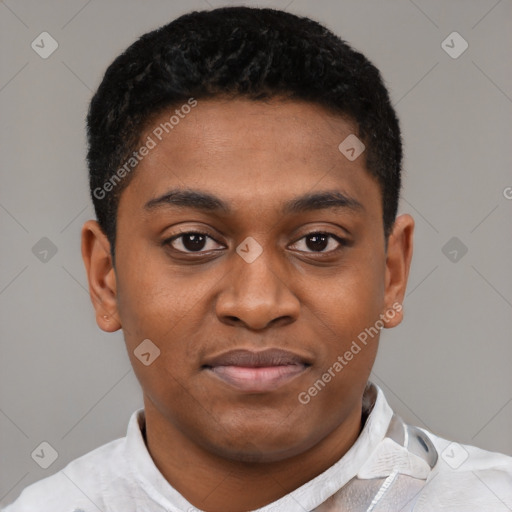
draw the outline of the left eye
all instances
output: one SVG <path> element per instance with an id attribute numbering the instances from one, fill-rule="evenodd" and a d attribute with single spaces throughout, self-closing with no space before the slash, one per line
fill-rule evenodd
<path id="1" fill-rule="evenodd" d="M 165 241 L 164 244 L 168 245 L 179 252 L 191 253 L 196 252 L 209 251 L 215 249 L 215 244 L 221 245 L 206 233 L 196 232 L 186 232 L 174 236 Z M 319 232 L 314 232 L 306 235 L 297 241 L 292 245 L 296 245 L 300 242 L 305 243 L 306 247 L 313 252 L 323 253 L 335 251 L 341 246 L 345 245 L 343 239 L 331 233 Z M 208 247 L 208 239 L 212 242 L 210 247 Z M 179 241 L 178 247 L 174 244 Z"/>
<path id="2" fill-rule="evenodd" d="M 319 252 L 321 253 L 332 252 L 336 250 L 341 246 L 345 245 L 343 239 L 331 233 L 321 232 L 314 232 L 306 235 L 297 241 L 294 245 L 300 243 L 298 242 L 304 241 L 307 248 L 311 249 L 312 252 Z M 330 247 L 330 250 L 324 250 L 329 247 Z"/>

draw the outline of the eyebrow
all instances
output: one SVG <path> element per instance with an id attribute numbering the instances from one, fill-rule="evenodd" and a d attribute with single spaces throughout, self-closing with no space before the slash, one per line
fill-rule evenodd
<path id="1" fill-rule="evenodd" d="M 229 214 L 233 211 L 229 204 L 216 196 L 210 193 L 198 190 L 182 189 L 173 189 L 160 196 L 150 200 L 144 205 L 144 209 L 148 211 L 153 211 L 162 208 L 168 207 L 189 208 L 204 211 Z M 327 209 L 342 209 L 356 212 L 360 211 L 364 211 L 364 206 L 356 199 L 336 190 L 321 191 L 323 192 L 308 193 L 288 201 L 283 206 L 281 210 L 281 215 L 287 215 Z"/>

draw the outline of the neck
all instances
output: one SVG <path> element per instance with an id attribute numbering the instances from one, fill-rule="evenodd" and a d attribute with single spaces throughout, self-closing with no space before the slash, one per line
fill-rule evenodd
<path id="1" fill-rule="evenodd" d="M 272 462 L 243 462 L 222 457 L 207 450 L 195 443 L 174 425 L 162 417 L 150 401 L 145 398 L 146 438 L 147 446 L 155 464 L 166 480 L 186 499 L 194 506 L 207 512 L 237 512 L 257 509 L 286 495 L 320 474 L 331 466 L 347 452 L 359 436 L 364 420 L 361 407 L 353 410 L 339 426 L 311 448 L 295 456 Z"/>

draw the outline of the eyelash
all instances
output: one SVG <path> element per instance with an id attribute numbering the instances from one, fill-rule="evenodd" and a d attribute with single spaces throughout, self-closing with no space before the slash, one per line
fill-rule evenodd
<path id="1" fill-rule="evenodd" d="M 348 241 L 332 233 L 324 231 L 314 231 L 307 233 L 297 240 L 294 244 L 310 236 L 317 235 L 325 235 L 333 239 L 341 245 L 335 249 L 328 251 L 300 251 L 309 254 L 331 254 L 340 250 L 348 245 Z M 163 241 L 163 245 L 167 246 L 179 253 L 184 254 L 198 254 L 198 255 L 206 253 L 211 251 L 184 251 L 176 249 L 171 246 L 172 242 L 187 235 L 195 234 L 198 235 L 202 235 L 213 240 L 217 243 L 221 244 L 213 237 L 206 232 L 190 230 L 192 231 L 185 231 L 171 237 Z"/>

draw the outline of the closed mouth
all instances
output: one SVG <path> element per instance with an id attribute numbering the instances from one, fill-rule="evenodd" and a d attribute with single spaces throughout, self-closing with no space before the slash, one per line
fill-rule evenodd
<path id="1" fill-rule="evenodd" d="M 267 349 L 262 351 L 240 350 L 226 352 L 208 360 L 202 368 L 231 387 L 244 392 L 260 393 L 272 391 L 280 387 L 305 371 L 311 366 L 310 362 L 297 354 L 279 349 Z"/>

